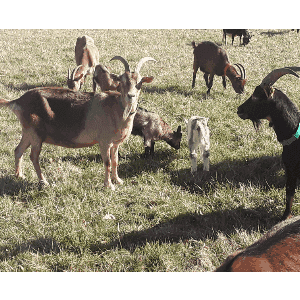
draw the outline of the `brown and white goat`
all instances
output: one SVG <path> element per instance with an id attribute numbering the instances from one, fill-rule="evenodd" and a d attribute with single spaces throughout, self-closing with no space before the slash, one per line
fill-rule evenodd
<path id="1" fill-rule="evenodd" d="M 256 242 L 243 250 L 239 250 L 226 258 L 222 265 L 215 270 L 217 272 L 299 272 L 300 270 L 300 216 L 291 218 L 276 225 L 261 238 Z"/>
<path id="2" fill-rule="evenodd" d="M 68 75 L 67 84 L 69 88 L 75 91 L 80 90 L 81 86 L 84 84 L 86 76 L 93 73 L 96 66 L 99 62 L 99 52 L 97 48 L 94 43 L 94 40 L 90 37 L 85 35 L 85 36 L 77 38 L 75 49 L 75 58 L 77 66 L 73 71 L 71 75 L 69 68 Z"/>
<path id="3" fill-rule="evenodd" d="M 226 36 L 227 34 L 231 34 L 232 36 L 232 46 L 234 41 L 235 36 L 239 36 L 240 38 L 240 45 L 246 45 L 250 42 L 251 36 L 248 30 L 246 29 L 223 29 L 223 40 L 225 40 L 225 46 L 226 44 Z M 241 43 L 241 39 L 243 35 L 243 43 Z"/>
<path id="4" fill-rule="evenodd" d="M 222 76 L 222 80 L 224 88 L 226 88 L 226 76 L 229 78 L 236 93 L 241 94 L 244 90 L 244 86 L 246 82 L 245 76 L 246 76 L 244 67 L 240 64 L 234 64 L 239 68 L 241 75 L 238 74 L 234 66 L 230 64 L 226 51 L 214 43 L 209 41 L 201 42 L 196 46 L 193 40 L 192 45 L 194 49 L 194 59 L 193 68 L 194 70 L 193 74 L 192 89 L 195 85 L 196 74 L 199 68 L 204 73 L 204 77 L 206 84 L 208 88 L 207 92 L 207 96 L 209 95 L 213 82 L 214 75 Z"/>
<path id="5" fill-rule="evenodd" d="M 154 59 L 148 57 L 141 60 L 134 72 L 131 72 L 128 64 L 124 58 L 117 56 L 113 58 L 122 61 L 125 66 L 125 73 L 119 76 L 120 86 L 120 92 L 103 93 L 99 94 L 76 92 L 69 89 L 54 87 L 37 88 L 30 90 L 18 99 L 11 101 L 0 99 L 0 105 L 10 108 L 17 115 L 22 127 L 22 138 L 15 150 L 15 176 L 23 177 L 21 164 L 24 151 L 31 145 L 31 151 L 30 158 L 36 171 L 40 183 L 46 185 L 48 184 L 40 169 L 39 159 L 42 143 L 46 143 L 64 147 L 77 148 L 87 147 L 98 143 L 105 168 L 104 186 L 114 189 L 112 180 L 121 185 L 122 181 L 118 176 L 117 172 L 118 160 L 118 148 L 130 135 L 138 103 L 138 99 L 142 84 L 152 82 L 153 77 L 141 77 L 140 72 L 141 67 L 146 61 Z"/>
<path id="6" fill-rule="evenodd" d="M 157 114 L 153 112 L 147 111 L 146 109 L 138 107 L 134 119 L 133 124 L 132 135 L 138 135 L 144 138 L 144 143 L 145 151 L 144 156 L 148 157 L 149 155 L 154 156 L 154 149 L 155 141 L 162 140 L 166 141 L 169 145 L 177 150 L 180 148 L 180 144 L 182 136 L 181 130 L 181 126 L 178 126 L 177 131 L 173 131 L 169 125 Z"/>
<path id="7" fill-rule="evenodd" d="M 256 87 L 253 93 L 248 100 L 238 107 L 237 114 L 242 120 L 249 119 L 253 122 L 255 129 L 258 130 L 261 119 L 267 119 L 269 122 L 269 126 L 273 128 L 277 136 L 278 141 L 283 145 L 282 160 L 285 166 L 286 180 L 286 208 L 282 218 L 283 220 L 290 217 L 292 205 L 296 187 L 297 178 L 300 178 L 300 138 L 300 113 L 296 105 L 281 91 L 273 87 L 273 85 L 282 75 L 290 74 L 300 78 L 293 70 L 300 71 L 300 67 L 292 67 L 288 68 L 275 69 L 264 78 L 260 85 Z"/>

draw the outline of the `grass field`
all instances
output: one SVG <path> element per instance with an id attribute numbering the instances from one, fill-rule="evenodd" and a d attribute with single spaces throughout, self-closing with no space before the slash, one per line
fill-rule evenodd
<path id="1" fill-rule="evenodd" d="M 100 52 L 100 61 L 111 67 L 114 73 L 123 73 L 122 63 L 108 61 L 115 55 L 122 55 L 133 67 L 143 56 L 152 56 L 158 63 L 149 62 L 142 67 L 142 75 L 154 76 L 154 82 L 143 87 L 139 102 L 140 106 L 157 113 L 175 130 L 179 124 L 183 129 L 182 147 L 177 152 L 164 142 L 156 142 L 156 157 L 147 160 L 142 157 L 144 143 L 140 137 L 132 136 L 120 149 L 119 175 L 125 182 L 114 192 L 103 188 L 104 168 L 98 147 L 69 149 L 44 144 L 40 158 L 43 171 L 51 186 L 42 190 L 37 187 L 37 177 L 27 151 L 24 156 L 25 181 L 14 177 L 14 150 L 21 138 L 21 128 L 15 115 L 6 109 L 0 109 L 0 196 L 0 271 L 65 271 L 69 272 L 88 271 L 135 271 L 200 272 L 213 271 L 229 254 L 254 242 L 279 221 L 285 206 L 284 172 L 281 157 L 282 146 L 278 143 L 274 132 L 265 120 L 260 131 L 256 133 L 251 122 L 241 120 L 236 113 L 237 107 L 250 96 L 266 74 L 275 68 L 287 66 L 299 66 L 299 47 L 300 35 L 289 30 L 250 30 L 254 36 L 246 47 L 240 46 L 238 37 L 232 47 L 230 41 L 225 47 L 222 42 L 222 30 L 0 30 L 0 96 L 13 101 L 31 88 L 45 86 L 66 86 L 67 69 L 75 67 L 74 48 L 77 37 L 86 34 L 93 37 Z M 221 78 L 216 76 L 210 98 L 205 99 L 206 88 L 202 73 L 198 73 L 195 89 L 191 90 L 192 76 L 193 50 L 190 43 L 194 40 L 198 42 L 208 40 L 215 42 L 226 49 L 231 63 L 241 63 L 245 68 L 248 79 L 243 96 L 236 95 L 228 79 L 226 91 L 222 87 Z M 211 134 L 211 169 L 207 178 L 202 177 L 202 162 L 198 161 L 198 175 L 194 177 L 190 174 L 190 164 L 184 120 L 194 115 L 209 117 Z M 284 92 L 299 106 L 300 85 L 295 77 L 284 76 L 275 85 Z M 299 194 L 297 192 L 292 210 L 294 215 L 300 214 Z M 91 76 L 82 90 L 92 91 Z M 106 214 L 114 215 L 114 219 L 105 219 Z"/>

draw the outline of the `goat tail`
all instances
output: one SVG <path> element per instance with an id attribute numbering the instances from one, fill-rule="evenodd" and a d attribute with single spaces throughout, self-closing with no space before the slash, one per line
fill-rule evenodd
<path id="1" fill-rule="evenodd" d="M 192 45 L 194 49 L 196 47 L 195 42 L 196 41 L 192 41 Z"/>
<path id="2" fill-rule="evenodd" d="M 0 107 L 4 107 L 2 106 L 8 107 L 10 103 L 11 102 L 5 99 L 0 99 Z"/>

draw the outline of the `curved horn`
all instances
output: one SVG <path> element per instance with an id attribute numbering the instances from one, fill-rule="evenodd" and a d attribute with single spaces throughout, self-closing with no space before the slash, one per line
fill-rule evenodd
<path id="1" fill-rule="evenodd" d="M 110 61 L 115 60 L 119 60 L 124 64 L 125 68 L 125 72 L 130 72 L 130 68 L 128 63 L 123 57 L 119 56 L 117 56 L 113 57 Z"/>
<path id="2" fill-rule="evenodd" d="M 241 64 L 237 63 L 238 64 L 233 64 L 235 65 L 239 68 L 241 75 L 242 79 L 245 79 L 246 78 L 245 69 Z"/>
<path id="3" fill-rule="evenodd" d="M 293 71 L 292 69 L 286 68 L 279 68 L 281 69 L 276 69 L 269 73 L 262 81 L 260 85 L 262 87 L 266 86 L 267 85 L 272 86 L 278 79 L 284 75 L 289 74 L 293 75 L 299 78 L 298 74 Z"/>
<path id="4" fill-rule="evenodd" d="M 149 57 L 145 57 L 141 59 L 138 64 L 135 70 L 135 73 L 139 73 L 142 66 L 145 62 L 150 61 L 155 61 L 155 62 L 157 61 L 153 58 Z"/>
<path id="5" fill-rule="evenodd" d="M 72 80 L 75 80 L 75 75 L 77 71 L 82 65 L 80 65 L 76 67 L 73 71 L 71 77 Z"/>
<path id="6" fill-rule="evenodd" d="M 70 76 L 70 68 L 68 68 L 68 80 L 71 79 Z"/>

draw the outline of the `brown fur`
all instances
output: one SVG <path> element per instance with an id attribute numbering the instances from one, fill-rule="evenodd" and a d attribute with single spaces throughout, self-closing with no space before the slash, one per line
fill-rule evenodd
<path id="1" fill-rule="evenodd" d="M 260 271 L 265 272 L 269 271 L 276 272 L 300 272 L 300 217 L 295 217 L 287 220 L 276 225 L 261 238 L 257 242 L 243 250 L 238 251 L 228 257 L 216 271 L 221 272 L 256 272 Z"/>
<path id="2" fill-rule="evenodd" d="M 22 126 L 22 138 L 19 144 L 15 150 L 15 173 L 17 177 L 23 177 L 21 164 L 24 151 L 31 145 L 31 152 L 30 157 L 37 173 L 40 183 L 47 184 L 47 182 L 42 174 L 39 163 L 39 156 L 43 142 L 61 146 L 77 148 L 91 146 L 98 142 L 101 154 L 105 167 L 105 176 L 104 185 L 114 189 L 111 179 L 120 184 L 123 182 L 118 176 L 117 172 L 118 160 L 118 147 L 131 133 L 134 115 L 137 107 L 138 97 L 140 92 L 137 88 L 140 84 L 137 80 L 136 74 L 127 72 L 120 76 L 121 92 L 109 95 L 104 93 L 99 94 L 75 92 L 68 89 L 58 88 L 37 88 L 29 91 L 19 98 L 10 102 L 4 99 L 0 100 L 0 105 L 8 107 L 16 114 L 19 119 Z M 152 78 L 142 78 L 140 82 L 151 82 Z"/>
<path id="3" fill-rule="evenodd" d="M 193 74 L 192 89 L 195 85 L 196 74 L 199 68 L 204 73 L 204 77 L 206 84 L 208 88 L 207 95 L 209 95 L 211 87 L 212 89 L 214 75 L 222 76 L 222 82 L 225 89 L 226 87 L 226 83 L 225 76 L 229 78 L 236 93 L 241 94 L 244 90 L 244 86 L 247 81 L 240 76 L 232 65 L 230 65 L 228 57 L 226 51 L 217 45 L 208 41 L 200 43 L 196 46 L 195 42 L 191 42 L 194 49 L 194 60 L 193 67 L 194 71 Z M 230 68 L 227 68 L 226 75 L 223 69 L 229 64 Z"/>

